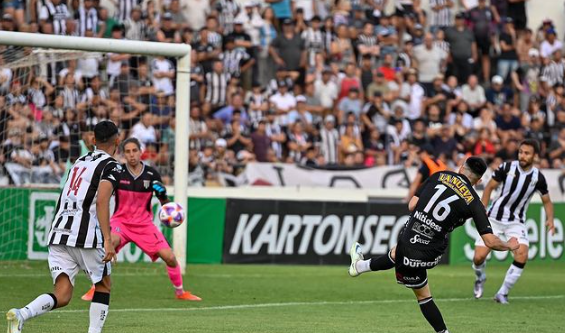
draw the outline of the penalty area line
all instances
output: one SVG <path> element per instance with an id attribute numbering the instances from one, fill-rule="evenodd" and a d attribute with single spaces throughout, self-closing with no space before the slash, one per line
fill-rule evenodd
<path id="1" fill-rule="evenodd" d="M 231 310 L 251 309 L 260 308 L 274 308 L 281 307 L 304 306 L 348 305 L 381 304 L 408 303 L 417 302 L 413 299 L 390 299 L 388 300 L 347 301 L 329 301 L 307 302 L 293 302 L 271 303 L 244 304 L 220 306 L 189 308 L 122 308 L 114 309 L 110 308 L 110 312 L 181 312 Z M 565 298 L 565 295 L 550 295 L 546 296 L 516 296 L 511 298 L 511 300 L 540 300 L 561 299 Z M 466 298 L 456 298 L 436 299 L 437 303 L 449 302 L 478 301 L 472 298 L 468 297 Z M 50 313 L 56 314 L 59 313 L 84 313 L 90 311 L 87 309 L 82 309 L 66 310 L 56 310 Z"/>

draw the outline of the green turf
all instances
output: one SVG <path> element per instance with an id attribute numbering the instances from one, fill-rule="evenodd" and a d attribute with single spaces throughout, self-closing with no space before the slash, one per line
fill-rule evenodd
<path id="1" fill-rule="evenodd" d="M 395 284 L 393 271 L 366 274 L 354 279 L 347 276 L 346 267 L 242 265 L 191 265 L 184 283 L 196 294 L 204 298 L 203 302 L 183 302 L 172 299 L 172 291 L 165 270 L 120 264 L 113 272 L 114 283 L 110 312 L 104 332 L 134 333 L 219 332 L 241 333 L 262 332 L 337 332 L 393 332 L 397 333 L 433 332 L 422 316 L 410 290 Z M 485 300 L 472 300 L 473 271 L 467 266 L 441 266 L 430 271 L 430 283 L 433 294 L 451 332 L 480 333 L 565 332 L 565 264 L 549 264 L 537 265 L 530 263 L 511 295 L 511 304 L 507 306 L 496 305 L 490 298 L 499 286 L 506 270 L 505 266 L 489 266 Z M 21 307 L 40 293 L 51 291 L 49 272 L 44 261 L 23 264 L 0 264 L 0 310 L 4 312 L 11 307 Z M 27 322 L 23 332 L 88 332 L 88 304 L 78 299 L 88 286 L 86 278 L 80 275 L 77 279 L 77 291 L 68 307 Z"/>

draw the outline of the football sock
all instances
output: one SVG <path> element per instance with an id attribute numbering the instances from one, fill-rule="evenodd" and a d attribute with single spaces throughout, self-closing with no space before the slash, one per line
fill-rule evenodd
<path id="1" fill-rule="evenodd" d="M 183 283 L 182 276 L 180 268 L 180 264 L 179 266 L 178 263 L 176 267 L 171 267 L 167 266 L 167 271 L 171 282 L 175 289 L 175 293 L 178 295 L 182 294 L 184 292 L 183 287 Z"/>
<path id="2" fill-rule="evenodd" d="M 24 321 L 29 319 L 35 317 L 39 316 L 52 310 L 57 306 L 57 300 L 54 294 L 42 294 L 19 311 Z"/>
<path id="3" fill-rule="evenodd" d="M 525 266 L 525 263 L 521 263 L 514 261 L 511 265 L 507 272 L 503 283 L 498 292 L 498 294 L 507 295 L 516 282 L 517 282 L 521 275 Z"/>
<path id="4" fill-rule="evenodd" d="M 90 310 L 90 323 L 88 333 L 101 333 L 106 319 L 108 314 L 110 297 L 109 293 L 100 292 L 96 291 L 93 296 L 91 303 Z"/>
<path id="5" fill-rule="evenodd" d="M 370 261 L 370 269 L 373 271 L 389 270 L 395 266 L 395 261 L 391 258 L 390 251 L 385 255 L 381 256 L 377 258 L 371 258 Z"/>
<path id="6" fill-rule="evenodd" d="M 476 280 L 478 280 L 482 281 L 486 279 L 486 275 L 485 271 L 486 265 L 486 259 L 482 264 L 478 265 L 477 265 L 473 263 L 472 268 L 474 269 L 476 277 Z"/>
<path id="7" fill-rule="evenodd" d="M 426 319 L 434 329 L 437 332 L 446 332 L 447 329 L 442 317 L 441 312 L 435 304 L 432 297 L 429 297 L 418 301 L 420 308 L 422 313 Z"/>

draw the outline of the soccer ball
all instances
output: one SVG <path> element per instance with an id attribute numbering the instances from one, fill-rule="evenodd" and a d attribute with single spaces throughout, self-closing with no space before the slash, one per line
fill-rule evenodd
<path id="1" fill-rule="evenodd" d="M 185 219 L 185 215 L 183 207 L 179 204 L 174 202 L 169 202 L 162 206 L 159 212 L 159 218 L 162 224 L 170 228 L 175 228 L 182 224 Z"/>

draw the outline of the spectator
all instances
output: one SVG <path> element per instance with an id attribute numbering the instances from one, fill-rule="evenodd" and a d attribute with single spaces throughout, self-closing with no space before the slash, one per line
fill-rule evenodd
<path id="1" fill-rule="evenodd" d="M 513 94 L 512 90 L 508 88 L 503 85 L 504 81 L 501 76 L 496 75 L 492 78 L 491 83 L 491 87 L 486 91 L 485 95 L 487 103 L 490 107 L 495 107 L 500 108 L 503 104 L 508 103 L 513 103 Z"/>
<path id="2" fill-rule="evenodd" d="M 517 39 L 516 32 L 514 29 L 513 21 L 509 18 L 507 18 L 502 32 L 499 37 L 500 43 L 501 52 L 499 56 L 498 65 L 498 75 L 502 77 L 506 81 L 508 78 L 509 74 L 516 70 L 518 67 L 518 55 L 516 51 Z"/>
<path id="3" fill-rule="evenodd" d="M 340 151 L 340 158 L 342 162 L 349 156 L 356 153 L 356 152 L 363 151 L 363 144 L 360 136 L 354 129 L 354 123 L 347 123 L 345 127 L 345 131 L 341 137 L 340 146 L 339 153 Z"/>
<path id="4" fill-rule="evenodd" d="M 526 0 L 508 0 L 508 17 L 512 19 L 515 23 L 515 27 L 518 32 L 520 32 L 525 29 L 527 26 Z"/>
<path id="5" fill-rule="evenodd" d="M 478 115 L 478 111 L 484 106 L 487 101 L 483 87 L 479 85 L 478 79 L 475 75 L 471 75 L 468 79 L 468 83 L 462 86 L 462 99 L 468 104 L 470 109 L 470 113 L 475 116 Z"/>
<path id="6" fill-rule="evenodd" d="M 432 12 L 431 16 L 430 31 L 434 33 L 439 30 L 444 30 L 451 25 L 451 9 L 454 5 L 454 0 L 430 0 L 430 8 Z"/>
<path id="7" fill-rule="evenodd" d="M 520 63 L 520 65 L 515 72 L 512 73 L 512 82 L 519 93 L 519 103 L 521 111 L 526 111 L 527 105 L 531 96 L 535 96 L 539 94 L 540 90 L 539 83 L 539 77 L 541 73 L 541 67 L 539 51 L 533 48 L 528 51 L 528 57 L 526 61 Z"/>
<path id="8" fill-rule="evenodd" d="M 472 27 L 478 51 L 481 55 L 481 65 L 484 82 L 488 82 L 490 78 L 490 57 L 491 39 L 493 24 L 495 18 L 493 13 L 487 4 L 487 0 L 478 0 L 478 6 L 469 10 L 468 14 Z M 501 45 L 503 49 L 505 48 Z"/>
<path id="9" fill-rule="evenodd" d="M 552 60 L 546 59 L 547 64 L 543 70 L 542 75 L 545 79 L 548 86 L 553 87 L 556 85 L 562 85 L 564 81 L 563 79 L 564 77 L 565 66 L 564 61 L 562 57 L 562 49 L 557 49 L 552 53 Z"/>
<path id="10" fill-rule="evenodd" d="M 346 116 L 352 113 L 355 117 L 355 121 L 358 122 L 360 121 L 363 104 L 362 100 L 361 100 L 358 88 L 352 86 L 349 90 L 348 95 L 339 102 L 338 109 L 339 116 L 338 119 L 340 119 L 342 123 L 346 121 Z"/>
<path id="11" fill-rule="evenodd" d="M 261 119 L 258 123 L 256 131 L 251 134 L 251 138 L 253 146 L 253 152 L 255 155 L 258 162 L 268 162 L 268 152 L 271 146 L 271 140 L 267 134 L 266 129 L 266 121 Z"/>
<path id="12" fill-rule="evenodd" d="M 277 32 L 275 28 L 275 19 L 273 9 L 267 6 L 263 12 L 263 24 L 260 29 L 259 61 L 259 69 L 260 73 L 259 75 L 260 81 L 264 86 L 274 78 L 275 63 L 273 58 L 270 54 L 270 46 L 277 36 Z"/>
<path id="13" fill-rule="evenodd" d="M 459 82 L 467 82 L 468 77 L 472 72 L 472 66 L 476 61 L 478 57 L 477 45 L 473 33 L 465 27 L 465 15 L 462 13 L 458 13 L 455 18 L 455 26 L 447 29 L 445 33 L 446 35 L 446 40 L 450 46 L 451 59 L 450 70 L 452 74 L 456 76 Z"/>
<path id="14" fill-rule="evenodd" d="M 445 66 L 444 62 L 447 57 L 446 53 L 438 47 L 433 45 L 434 36 L 430 33 L 426 33 L 424 37 L 424 44 L 414 47 L 414 61 L 413 66 L 418 69 L 419 79 L 425 89 L 430 90 L 433 84 L 433 80 L 440 74 L 442 74 L 442 70 Z"/>
<path id="15" fill-rule="evenodd" d="M 553 28 L 549 28 L 549 29 L 545 31 L 545 40 L 541 43 L 540 48 L 540 53 L 543 58 L 551 58 L 555 50 L 563 50 L 563 43 L 556 38 L 556 32 Z"/>
<path id="16" fill-rule="evenodd" d="M 518 133 L 521 129 L 521 121 L 517 116 L 513 114 L 511 106 L 508 104 L 504 104 L 499 115 L 495 119 L 498 131 L 498 135 L 501 139 L 504 144 L 508 139 L 512 138 L 516 138 Z"/>
<path id="17" fill-rule="evenodd" d="M 226 126 L 233 122 L 232 121 L 236 112 L 240 113 L 240 122 L 245 125 L 249 124 L 250 119 L 244 104 L 243 102 L 243 98 L 240 94 L 236 94 L 232 96 L 230 105 L 227 106 L 219 110 L 213 115 L 214 119 L 221 121 L 222 125 Z"/>
<path id="18" fill-rule="evenodd" d="M 417 70 L 411 69 L 407 76 L 407 84 L 410 90 L 408 102 L 409 102 L 408 114 L 407 115 L 408 119 L 413 120 L 422 117 L 422 107 L 425 100 L 425 91 L 418 81 L 418 75 Z"/>
<path id="19" fill-rule="evenodd" d="M 229 126 L 229 130 L 224 136 L 224 138 L 227 142 L 227 147 L 234 152 L 235 156 L 241 151 L 252 148 L 252 141 L 247 133 L 241 130 L 241 123 L 237 120 L 233 119 Z"/>
<path id="20" fill-rule="evenodd" d="M 300 69 L 304 67 L 306 58 L 306 55 L 304 47 L 304 42 L 300 36 L 295 33 L 290 19 L 286 18 L 282 21 L 283 25 L 282 34 L 277 36 L 270 45 L 270 54 L 279 68 L 283 68 L 290 73 L 288 74 L 298 78 Z M 289 0 L 284 0 L 281 2 L 288 1 Z"/>
<path id="21" fill-rule="evenodd" d="M 305 96 L 300 95 L 296 97 L 296 105 L 295 110 L 290 111 L 288 114 L 288 121 L 290 124 L 298 122 L 302 123 L 306 132 L 311 134 L 313 131 L 313 118 L 312 114 L 308 110 L 308 105 L 306 104 L 307 100 Z"/>
<path id="22" fill-rule="evenodd" d="M 332 115 L 327 115 L 324 120 L 324 124 L 320 131 L 320 149 L 325 161 L 329 165 L 333 165 L 338 163 L 339 134 L 335 126 L 335 117 Z"/>
<path id="23" fill-rule="evenodd" d="M 283 127 L 289 126 L 288 117 L 288 113 L 296 107 L 296 98 L 288 92 L 288 88 L 285 81 L 278 81 L 278 91 L 273 95 L 269 99 L 271 106 L 275 111 L 277 115 L 277 122 Z"/>
<path id="24" fill-rule="evenodd" d="M 151 143 L 157 143 L 157 134 L 155 129 L 153 126 L 153 115 L 147 111 L 142 114 L 140 121 L 132 127 L 130 136 L 138 139 L 144 146 Z"/>

